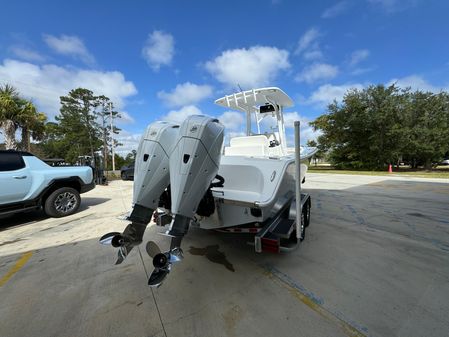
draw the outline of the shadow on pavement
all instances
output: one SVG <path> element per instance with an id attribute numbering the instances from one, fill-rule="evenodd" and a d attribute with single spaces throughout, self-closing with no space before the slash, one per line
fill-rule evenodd
<path id="1" fill-rule="evenodd" d="M 49 218 L 44 212 L 43 210 L 36 210 L 32 211 L 24 212 L 4 216 L 0 216 L 0 232 L 9 228 L 13 226 L 23 225 L 35 223 Z M 81 204 L 77 213 L 84 211 L 92 207 L 106 202 L 112 199 L 108 198 L 87 197 L 82 196 Z"/>

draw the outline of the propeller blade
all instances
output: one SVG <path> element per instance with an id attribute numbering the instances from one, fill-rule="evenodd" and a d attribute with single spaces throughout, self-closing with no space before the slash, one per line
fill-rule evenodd
<path id="1" fill-rule="evenodd" d="M 112 239 L 116 236 L 122 234 L 118 232 L 109 232 L 111 233 L 104 234 L 99 240 L 100 243 L 106 245 L 112 245 Z"/>
<path id="2" fill-rule="evenodd" d="M 148 254 L 151 258 L 154 258 L 156 255 L 161 253 L 161 251 L 157 244 L 153 241 L 148 241 L 146 245 L 146 250 Z"/>
<path id="3" fill-rule="evenodd" d="M 155 268 L 155 269 L 152 273 L 148 281 L 148 285 L 152 287 L 159 287 L 169 273 L 169 269 Z"/>
<path id="4" fill-rule="evenodd" d="M 184 257 L 183 254 L 183 252 L 181 248 L 178 247 L 173 249 L 169 252 L 169 263 L 176 263 L 182 261 Z"/>
<path id="5" fill-rule="evenodd" d="M 115 264 L 120 264 L 124 261 L 127 256 L 127 251 L 125 247 L 120 247 L 118 251 L 118 256 L 117 260 Z"/>

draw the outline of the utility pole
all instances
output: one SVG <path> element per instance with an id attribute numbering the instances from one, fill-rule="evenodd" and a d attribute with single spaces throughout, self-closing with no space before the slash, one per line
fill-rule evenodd
<path id="1" fill-rule="evenodd" d="M 112 102 L 109 103 L 110 111 L 110 119 L 111 137 L 111 144 L 112 162 L 112 170 L 115 171 L 115 159 L 114 144 L 114 140 L 113 123 L 112 104 Z"/>

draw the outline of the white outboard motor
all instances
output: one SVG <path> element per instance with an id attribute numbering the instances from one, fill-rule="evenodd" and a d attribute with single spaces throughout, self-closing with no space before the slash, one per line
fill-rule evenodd
<path id="1" fill-rule="evenodd" d="M 178 140 L 170 156 L 171 211 L 173 218 L 169 230 L 165 233 L 172 237 L 170 251 L 162 254 L 155 244 L 151 242 L 147 245 L 147 253 L 153 257 L 153 264 L 155 268 L 150 277 L 148 283 L 151 287 L 160 285 L 170 271 L 171 264 L 182 259 L 181 241 L 187 231 L 200 202 L 218 172 L 223 142 L 224 128 L 217 119 L 204 116 L 190 116 L 181 124 Z"/>
<path id="2" fill-rule="evenodd" d="M 224 127 L 215 119 L 204 116 L 191 116 L 182 123 L 179 133 L 179 139 L 170 157 L 171 210 L 173 215 L 178 215 L 188 219 L 192 219 L 199 204 L 210 184 L 217 174 L 220 162 L 223 139 Z M 182 235 L 183 229 L 172 226 L 170 234 L 176 236 L 179 229 Z"/>
<path id="3" fill-rule="evenodd" d="M 143 138 L 141 140 L 137 152 L 135 166 L 133 193 L 133 200 L 134 208 L 142 207 L 154 210 L 157 208 L 160 195 L 167 187 L 170 182 L 169 167 L 169 156 L 178 139 L 179 125 L 167 122 L 155 122 L 148 127 Z M 132 218 L 140 215 L 132 212 L 129 220 L 135 220 Z"/>
<path id="4" fill-rule="evenodd" d="M 168 186 L 170 181 L 169 168 L 169 155 L 178 139 L 179 125 L 167 122 L 155 122 L 148 126 L 139 144 L 136 156 L 134 177 L 133 196 L 133 210 L 127 219 L 133 222 L 125 228 L 123 233 L 116 232 L 105 234 L 100 240 L 101 243 L 109 244 L 119 248 L 117 264 L 122 262 L 134 246 L 139 245 L 142 241 L 143 235 L 148 223 L 150 222 L 153 212 L 157 208 L 160 196 Z"/>

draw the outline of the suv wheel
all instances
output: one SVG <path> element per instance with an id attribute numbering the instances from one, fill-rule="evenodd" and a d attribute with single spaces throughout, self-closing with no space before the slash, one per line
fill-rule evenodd
<path id="1" fill-rule="evenodd" d="M 121 179 L 124 180 L 128 180 L 127 176 L 125 172 L 122 172 L 121 175 Z"/>
<path id="2" fill-rule="evenodd" d="M 45 201 L 44 208 L 46 214 L 52 217 L 62 217 L 70 215 L 76 212 L 79 208 L 81 199 L 78 191 L 72 188 L 68 187 L 64 187 L 58 189 L 51 193 Z"/>

